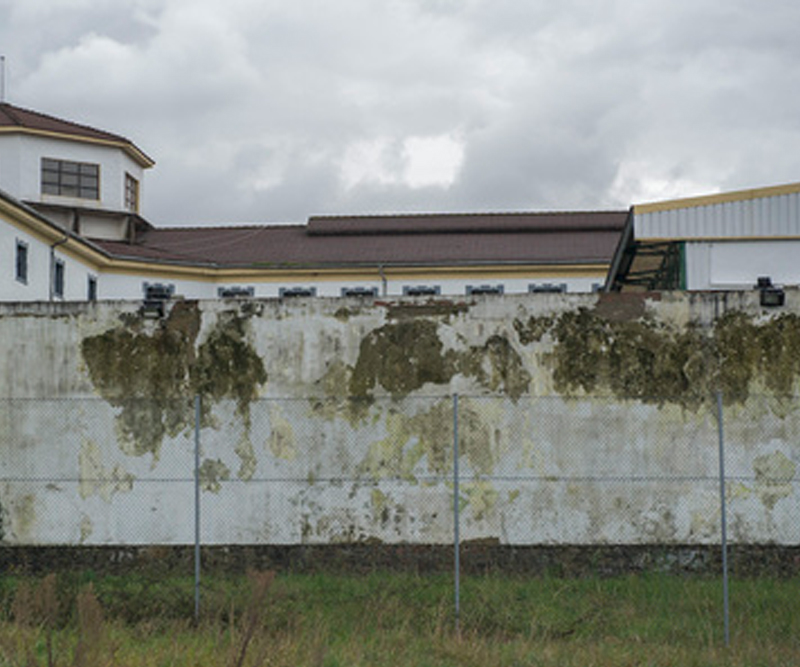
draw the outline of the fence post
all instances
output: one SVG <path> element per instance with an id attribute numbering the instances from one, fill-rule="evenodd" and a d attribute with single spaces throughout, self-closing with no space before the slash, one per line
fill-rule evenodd
<path id="1" fill-rule="evenodd" d="M 201 405 L 201 397 L 196 394 L 194 402 L 195 414 L 194 427 L 194 515 L 195 519 L 194 534 L 194 568 L 195 580 L 194 603 L 194 614 L 195 622 L 199 622 L 200 606 L 200 578 L 201 574 L 200 551 L 200 437 Z"/>
<path id="2" fill-rule="evenodd" d="M 730 643 L 729 598 L 728 559 L 727 530 L 727 517 L 725 463 L 724 429 L 723 424 L 723 396 L 721 390 L 716 393 L 719 452 L 719 478 L 721 518 L 721 534 L 723 589 L 724 642 L 727 648 Z"/>
<path id="3" fill-rule="evenodd" d="M 453 483 L 454 537 L 454 585 L 455 625 L 456 633 L 460 634 L 460 539 L 459 530 L 460 526 L 459 487 L 459 448 L 458 425 L 458 393 L 453 395 Z"/>

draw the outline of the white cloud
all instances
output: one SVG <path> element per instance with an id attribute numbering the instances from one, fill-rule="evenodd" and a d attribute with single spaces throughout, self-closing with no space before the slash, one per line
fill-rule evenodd
<path id="1" fill-rule="evenodd" d="M 144 212 L 157 223 L 241 220 L 303 220 L 312 213 L 406 210 L 456 210 L 625 207 L 634 200 L 800 180 L 800 121 L 797 116 L 800 5 L 780 0 L 718 2 L 714 0 L 565 0 L 559 3 L 511 0 L 341 0 L 335 4 L 318 0 L 39 0 L 0 0 L 6 20 L 0 23 L 0 43 L 7 58 L 9 101 L 129 136 L 158 162 L 147 178 Z"/>
<path id="2" fill-rule="evenodd" d="M 464 150 L 462 142 L 451 134 L 429 137 L 409 137 L 403 144 L 404 169 L 403 182 L 413 188 L 432 186 L 441 187 L 449 187 L 455 182 L 464 157 Z"/>

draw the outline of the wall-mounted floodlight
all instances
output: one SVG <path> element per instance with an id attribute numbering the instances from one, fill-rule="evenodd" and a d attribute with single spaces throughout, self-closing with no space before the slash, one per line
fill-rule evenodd
<path id="1" fill-rule="evenodd" d="M 146 317 L 162 318 L 165 316 L 166 304 L 172 296 L 174 292 L 174 285 L 150 284 L 144 283 L 144 297 L 142 309 L 142 314 Z"/>
<path id="2" fill-rule="evenodd" d="M 760 305 L 763 307 L 782 307 L 785 303 L 785 295 L 784 290 L 780 287 L 772 284 L 771 278 L 767 276 L 762 276 L 757 279 L 756 287 L 759 291 L 760 295 Z"/>

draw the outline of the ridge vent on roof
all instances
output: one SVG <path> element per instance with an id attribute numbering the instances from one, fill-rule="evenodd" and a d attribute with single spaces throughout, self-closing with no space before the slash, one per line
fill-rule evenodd
<path id="1" fill-rule="evenodd" d="M 579 212 L 547 212 L 408 214 L 364 216 L 314 216 L 310 218 L 307 227 L 307 234 L 311 236 L 455 234 L 504 233 L 518 232 L 525 233 L 542 233 L 579 230 L 596 231 L 604 230 L 613 231 L 621 229 L 627 216 L 628 211 L 583 211 Z"/>

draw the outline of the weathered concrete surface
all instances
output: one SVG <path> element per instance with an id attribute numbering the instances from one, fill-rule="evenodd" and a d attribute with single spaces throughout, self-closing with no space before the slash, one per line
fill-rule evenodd
<path id="1" fill-rule="evenodd" d="M 715 389 L 724 391 L 730 535 L 735 542 L 800 545 L 800 497 L 796 487 L 800 448 L 800 294 L 789 290 L 784 309 L 762 310 L 757 294 L 549 295 L 488 297 L 457 301 L 408 300 L 382 303 L 335 299 L 173 303 L 163 321 L 144 318 L 133 303 L 0 305 L 0 351 L 5 359 L 0 376 L 0 539 L 7 544 L 184 544 L 193 541 L 194 395 L 202 396 L 200 476 L 204 542 L 212 544 L 448 543 L 453 532 L 453 394 L 459 394 L 460 498 L 463 537 L 507 544 L 711 544 L 719 539 L 719 499 Z"/>

